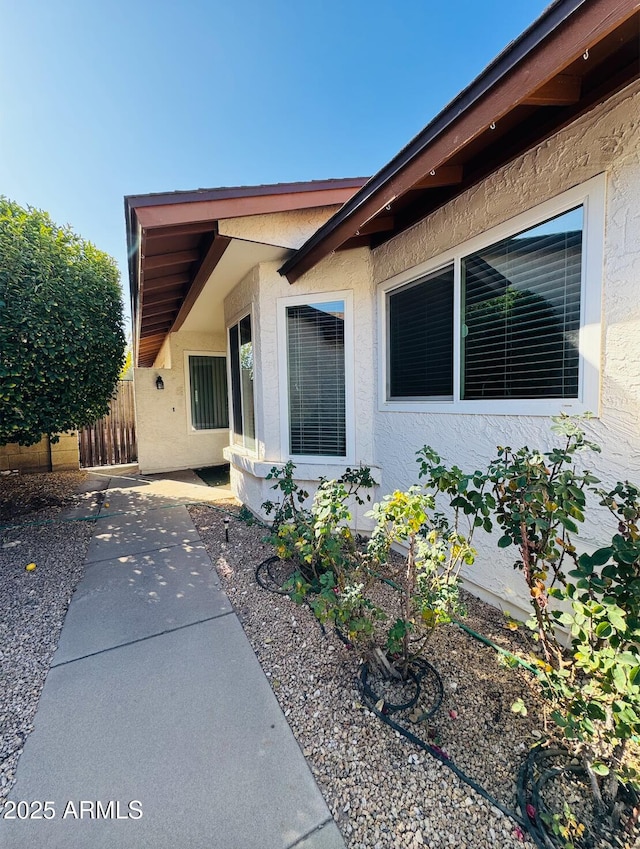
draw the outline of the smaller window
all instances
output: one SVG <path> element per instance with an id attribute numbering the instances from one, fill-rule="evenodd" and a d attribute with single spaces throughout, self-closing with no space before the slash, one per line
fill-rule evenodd
<path id="1" fill-rule="evenodd" d="M 190 355 L 188 359 L 189 369 L 191 416 L 191 423 L 194 430 L 201 430 L 227 429 L 229 424 L 227 393 L 226 358 L 221 356 Z"/>
<path id="2" fill-rule="evenodd" d="M 345 349 L 345 300 L 305 303 L 286 307 L 290 454 L 294 456 L 322 456 L 345 457 L 347 452 Z"/>
<path id="3" fill-rule="evenodd" d="M 451 400 L 453 396 L 453 329 L 454 266 L 451 265 L 388 294 L 389 348 L 389 398 L 394 399 L 407 399 L 428 398 L 434 400 Z"/>
<path id="4" fill-rule="evenodd" d="M 229 328 L 230 370 L 231 376 L 233 423 L 233 442 L 253 452 L 256 451 L 255 415 L 254 402 L 254 353 L 252 335 L 251 315 L 247 315 L 241 321 Z"/>

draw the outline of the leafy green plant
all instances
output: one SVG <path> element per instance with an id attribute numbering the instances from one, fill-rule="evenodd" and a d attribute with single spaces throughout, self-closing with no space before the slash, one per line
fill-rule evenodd
<path id="1" fill-rule="evenodd" d="M 452 616 L 462 612 L 459 593 L 462 567 L 473 563 L 476 553 L 472 546 L 473 533 L 477 527 L 491 528 L 490 510 L 495 503 L 490 493 L 486 492 L 486 476 L 479 471 L 467 476 L 457 466 L 447 467 L 433 449 L 426 446 L 418 452 L 419 475 L 425 483 L 387 496 L 370 511 L 376 524 L 368 548 L 368 554 L 381 570 L 390 560 L 392 547 L 400 545 L 406 549 L 405 561 L 396 579 L 399 592 L 399 615 L 388 631 L 386 649 L 392 655 L 396 655 L 403 674 L 424 649 L 437 626 L 450 622 Z M 436 509 L 439 501 L 444 499 L 448 515 Z"/>
<path id="2" fill-rule="evenodd" d="M 585 825 L 579 821 L 569 806 L 565 801 L 562 813 L 541 813 L 541 818 L 552 835 L 559 839 L 562 849 L 577 849 L 585 833 Z"/>
<path id="3" fill-rule="evenodd" d="M 369 467 L 355 469 L 347 468 L 344 474 L 336 480 L 321 479 L 310 506 L 304 506 L 310 495 L 298 485 L 294 476 L 295 466 L 290 460 L 282 469 L 274 467 L 266 478 L 277 481 L 272 488 L 282 493 L 282 500 L 276 503 L 270 501 L 263 503 L 263 508 L 268 515 L 274 513 L 272 532 L 268 539 L 275 547 L 280 558 L 291 561 L 298 566 L 305 581 L 311 584 L 327 571 L 339 573 L 350 565 L 355 551 L 355 541 L 350 527 L 351 517 L 349 502 L 352 498 L 360 505 L 371 498 L 367 492 L 363 498 L 360 494 L 361 489 L 371 488 L 374 484 Z"/>
<path id="4" fill-rule="evenodd" d="M 368 492 L 362 497 L 360 491 L 375 486 L 369 467 L 348 468 L 338 480 L 321 479 L 310 506 L 304 506 L 310 496 L 294 481 L 295 465 L 291 461 L 281 469 L 273 468 L 268 478 L 277 481 L 272 488 L 283 494 L 279 503 L 265 502 L 263 509 L 276 517 L 268 540 L 273 544 L 279 557 L 292 562 L 295 570 L 286 585 L 293 600 L 298 603 L 308 602 L 320 621 L 333 624 L 346 640 L 360 645 L 366 651 L 373 638 L 375 622 L 385 617 L 383 612 L 369 600 L 366 589 L 373 577 L 358 552 L 350 524 L 352 519 L 349 504 L 351 498 L 361 505 L 371 497 Z"/>
<path id="5" fill-rule="evenodd" d="M 57 227 L 46 213 L 19 205 L 0 197 L 0 397 L 0 445 L 12 442 L 27 445 L 37 443 L 45 433 L 54 441 L 59 433 L 88 425 L 108 413 L 110 401 L 123 363 L 125 343 L 119 273 L 114 260 L 66 228 Z"/>
<path id="6" fill-rule="evenodd" d="M 497 503 L 496 518 L 503 531 L 499 546 L 518 545 L 520 558 L 515 564 L 523 573 L 535 615 L 530 624 L 545 653 L 535 661 L 542 695 L 547 699 L 552 717 L 575 755 L 580 756 L 589 776 L 598 814 L 613 815 L 619 780 L 637 785 L 638 775 L 623 762 L 627 740 L 640 733 L 640 536 L 638 529 L 640 494 L 636 485 L 620 482 L 610 491 L 595 488 L 597 478 L 577 466 L 576 453 L 582 449 L 600 450 L 587 439 L 576 421 L 563 417 L 554 420 L 554 429 L 564 437 L 564 446 L 543 454 L 538 451 L 501 449 L 490 470 Z M 588 491 L 598 493 L 601 505 L 607 507 L 618 524 L 610 544 L 590 553 L 579 554 L 572 538 L 585 518 Z M 559 637 L 558 626 L 569 632 L 568 645 Z"/>
<path id="7" fill-rule="evenodd" d="M 638 772 L 624 765 L 623 759 L 628 739 L 640 733 L 640 538 L 637 525 L 640 505 L 639 489 L 632 484 L 619 482 L 612 491 L 600 490 L 601 504 L 608 507 L 618 523 L 618 532 L 613 535 L 610 545 L 579 556 L 564 585 L 553 592 L 553 597 L 569 604 L 569 610 L 553 611 L 553 618 L 570 631 L 570 652 L 558 666 L 544 672 L 545 694 L 557 703 L 552 716 L 567 738 L 576 742 L 584 754 L 598 808 L 604 810 L 613 806 L 620 780 L 638 785 Z M 595 775 L 605 777 L 602 796 Z"/>
<path id="8" fill-rule="evenodd" d="M 271 489 L 281 493 L 280 501 L 267 500 L 261 505 L 267 516 L 273 515 L 272 523 L 274 531 L 283 523 L 294 521 L 300 512 L 306 515 L 303 511 L 303 506 L 309 497 L 309 493 L 298 485 L 294 477 L 295 464 L 290 460 L 281 468 L 274 466 L 266 476 L 266 480 L 275 480 Z"/>
<path id="9" fill-rule="evenodd" d="M 578 523 L 583 523 L 587 487 L 599 481 L 591 473 L 578 467 L 576 455 L 583 449 L 600 450 L 598 446 L 589 441 L 573 419 L 563 416 L 554 419 L 553 429 L 564 437 L 564 445 L 545 453 L 525 447 L 515 451 L 508 447 L 498 447 L 498 457 L 490 464 L 489 474 L 495 500 L 495 519 L 502 532 L 497 545 L 502 548 L 516 544 L 521 555 L 513 566 L 521 570 L 528 589 L 535 618 L 537 634 L 547 662 L 561 660 L 561 652 L 554 634 L 554 622 L 548 607 L 549 589 L 563 579 L 563 566 L 566 555 L 575 562 L 575 549 L 570 539 L 570 533 L 578 533 Z"/>
<path id="10" fill-rule="evenodd" d="M 339 574 L 329 571 L 319 577 L 320 590 L 310 603 L 312 609 L 320 622 L 332 624 L 344 640 L 358 647 L 362 654 L 368 656 L 375 651 L 375 624 L 387 618 L 383 610 L 368 597 L 368 589 L 371 583 L 371 573 L 362 568 L 363 564 L 356 561 L 354 569 L 348 573 L 344 571 Z M 304 593 L 298 600 L 304 599 Z"/>

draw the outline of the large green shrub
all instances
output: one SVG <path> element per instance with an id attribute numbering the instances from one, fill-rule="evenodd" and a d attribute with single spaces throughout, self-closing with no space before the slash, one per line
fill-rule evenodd
<path id="1" fill-rule="evenodd" d="M 620 482 L 611 490 L 595 489 L 598 480 L 580 465 L 578 457 L 582 449 L 600 450 L 588 440 L 576 421 L 566 417 L 555 418 L 554 430 L 564 438 L 564 444 L 545 453 L 536 450 L 501 448 L 490 469 L 497 504 L 496 519 L 503 532 L 498 544 L 504 547 L 516 544 L 520 557 L 513 565 L 523 573 L 534 615 L 530 625 L 544 652 L 536 662 L 541 692 L 548 701 L 551 716 L 561 730 L 573 754 L 580 756 L 591 780 L 597 810 L 613 810 L 618 780 L 637 784 L 638 775 L 623 762 L 627 740 L 640 733 L 640 530 L 640 490 L 628 482 Z M 592 552 L 579 554 L 577 541 L 572 538 L 586 518 L 589 493 L 597 495 L 613 516 L 615 529 L 608 544 Z M 559 635 L 558 625 L 568 631 L 568 642 Z M 610 776 L 601 786 L 596 776 Z"/>
<path id="2" fill-rule="evenodd" d="M 55 437 L 58 433 L 87 425 L 105 415 L 122 365 L 125 344 L 119 274 L 115 261 L 90 243 L 82 240 L 67 227 L 57 227 L 46 213 L 19 205 L 0 196 L 0 444 L 15 442 L 24 445 L 34 444 L 45 434 Z"/>

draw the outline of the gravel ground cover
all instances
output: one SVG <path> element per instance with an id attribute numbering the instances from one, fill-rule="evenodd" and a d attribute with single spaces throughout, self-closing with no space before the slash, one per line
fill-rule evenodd
<path id="1" fill-rule="evenodd" d="M 264 528 L 232 522 L 226 544 L 222 514 L 202 506 L 189 509 L 238 615 L 296 737 L 350 849 L 385 849 L 389 847 L 455 847 L 461 849 L 533 846 L 518 831 L 514 822 L 452 774 L 448 769 L 379 721 L 363 704 L 355 682 L 360 660 L 331 633 L 324 635 L 310 610 L 258 587 L 254 574 L 256 565 L 274 552 L 263 540 Z M 455 763 L 505 805 L 514 808 L 517 768 L 538 734 L 539 715 L 523 674 L 503 667 L 496 652 L 453 626 L 436 632 L 428 659 L 437 667 L 445 687 L 442 707 L 428 724 L 402 720 L 414 733 L 442 747 Z M 467 595 L 467 625 L 514 651 L 522 650 L 524 635 L 506 630 L 504 617 L 498 611 Z M 511 705 L 517 697 L 525 698 L 531 710 L 526 718 L 512 714 Z M 380 601 L 384 603 L 386 588 L 380 587 Z"/>
<path id="2" fill-rule="evenodd" d="M 16 766 L 26 738 L 32 729 L 39 698 L 60 633 L 71 596 L 83 572 L 83 565 L 93 526 L 88 522 L 46 523 L 46 520 L 59 518 L 62 510 L 77 502 L 76 490 L 86 476 L 81 471 L 40 475 L 16 475 L 0 477 L 0 526 L 18 525 L 9 529 L 0 529 L 0 810 L 12 785 Z M 32 562 L 36 564 L 35 571 L 27 571 L 25 567 Z"/>

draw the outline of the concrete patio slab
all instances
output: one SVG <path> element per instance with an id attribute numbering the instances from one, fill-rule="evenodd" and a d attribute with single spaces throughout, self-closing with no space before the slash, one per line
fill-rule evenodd
<path id="1" fill-rule="evenodd" d="M 117 646 L 228 613 L 233 609 L 225 594 L 221 589 L 217 575 L 205 548 L 200 544 L 187 544 L 89 564 L 82 580 L 76 590 L 52 664 L 56 665 Z"/>
<path id="2" fill-rule="evenodd" d="M 288 849 L 294 845 L 308 849 L 337 849 L 342 846 L 330 826 L 330 814 L 235 615 L 227 615 L 51 669 L 35 721 L 35 730 L 27 740 L 11 796 L 12 800 L 51 800 L 54 818 L 0 821 L 1 849 L 103 849 L 174 849 L 179 846 L 194 849 Z M 107 818 L 90 818 L 98 800 L 112 814 Z M 70 800 L 78 812 L 83 801 L 88 812 L 81 820 L 68 811 Z M 143 812 L 140 818 L 126 818 L 133 808 Z"/>
<path id="3" fill-rule="evenodd" d="M 159 508 L 146 510 L 143 514 L 134 513 L 113 515 L 98 519 L 95 526 L 96 530 L 90 544 L 87 556 L 88 563 L 124 555 L 135 554 L 171 545 L 180 545 L 200 542 L 199 537 L 194 527 L 187 510 L 184 506 L 172 506 L 166 509 Z M 116 512 L 111 504 L 109 512 Z M 144 511 L 144 504 L 139 508 Z"/>

